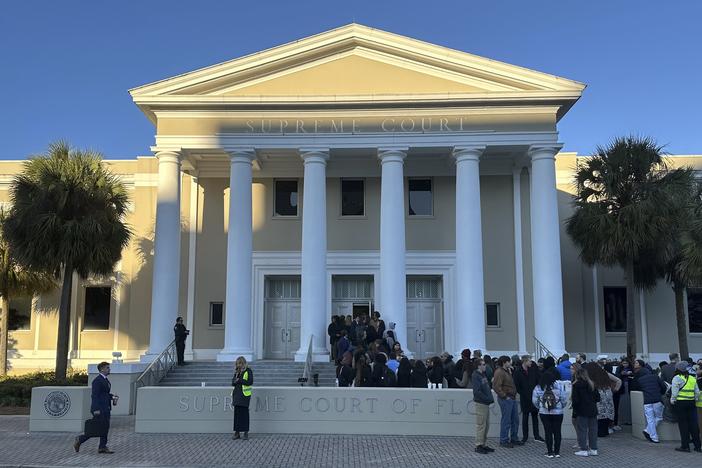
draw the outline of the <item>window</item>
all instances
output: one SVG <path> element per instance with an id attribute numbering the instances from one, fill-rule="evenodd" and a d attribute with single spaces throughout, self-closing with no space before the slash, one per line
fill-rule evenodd
<path id="1" fill-rule="evenodd" d="M 432 183 L 431 179 L 408 179 L 409 203 L 409 216 L 433 216 L 433 211 L 432 188 Z"/>
<path id="2" fill-rule="evenodd" d="M 490 328 L 500 328 L 500 303 L 486 303 L 486 326 Z"/>
<path id="3" fill-rule="evenodd" d="M 210 306 L 209 323 L 210 326 L 223 326 L 223 302 L 210 302 Z"/>
<path id="4" fill-rule="evenodd" d="M 109 330 L 111 296 L 111 287 L 85 287 L 85 304 L 83 330 Z"/>
<path id="5" fill-rule="evenodd" d="M 364 216 L 364 180 L 357 180 L 341 179 L 341 216 Z"/>
<path id="6" fill-rule="evenodd" d="M 277 180 L 275 183 L 275 216 L 298 216 L 298 182 L 295 180 Z"/>
<path id="7" fill-rule="evenodd" d="M 32 299 L 30 296 L 11 298 L 9 305 L 8 328 L 9 331 L 18 330 L 29 330 L 31 322 L 31 313 Z"/>
<path id="8" fill-rule="evenodd" d="M 604 308 L 605 332 L 626 332 L 627 308 L 626 287 L 604 287 L 603 292 Z"/>
<path id="9" fill-rule="evenodd" d="M 687 306 L 689 325 L 689 333 L 702 333 L 702 288 L 687 288 Z"/>

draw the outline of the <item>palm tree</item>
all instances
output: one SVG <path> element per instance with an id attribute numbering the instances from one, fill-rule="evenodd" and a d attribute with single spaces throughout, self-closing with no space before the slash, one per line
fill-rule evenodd
<path id="1" fill-rule="evenodd" d="M 69 314 L 73 272 L 78 273 L 83 278 L 93 275 L 106 275 L 112 272 L 131 236 L 131 229 L 124 223 L 128 202 L 128 196 L 122 182 L 103 165 L 101 155 L 95 151 L 71 149 L 66 142 L 60 141 L 50 145 L 46 153 L 26 161 L 22 171 L 11 183 L 10 194 L 13 205 L 3 225 L 3 233 L 13 255 L 22 267 L 51 274 L 62 281 L 57 338 L 56 379 L 64 379 L 66 374 L 70 325 Z"/>
<path id="2" fill-rule="evenodd" d="M 0 377 L 7 374 L 7 359 L 9 316 L 9 306 L 11 298 L 18 296 L 28 296 L 49 291 L 56 286 L 52 276 L 39 272 L 33 272 L 21 267 L 11 256 L 6 242 L 0 233 L 0 320 Z M 0 210 L 0 225 L 4 224 L 5 216 L 4 211 Z"/>
<path id="3" fill-rule="evenodd" d="M 630 136 L 617 138 L 605 147 L 598 146 L 595 152 L 576 172 L 577 193 L 574 200 L 575 212 L 567 221 L 566 230 L 580 250 L 581 259 L 588 265 L 620 266 L 624 269 L 627 285 L 627 308 L 626 331 L 627 355 L 632 356 L 636 353 L 635 315 L 633 311 L 635 291 L 655 286 L 656 276 L 647 271 L 642 262 L 645 253 L 655 251 L 667 233 L 668 226 L 660 220 L 672 218 L 675 210 L 675 202 L 664 186 L 669 185 L 675 171 L 669 171 L 661 147 L 651 138 Z"/>
<path id="4" fill-rule="evenodd" d="M 695 179 L 693 169 L 683 168 L 670 175 L 676 176 L 666 188 L 675 200 L 675 210 L 671 213 L 674 217 L 664 221 L 669 230 L 663 246 L 645 255 L 647 262 L 656 264 L 660 274 L 674 290 L 675 306 L 679 351 L 681 358 L 685 359 L 689 357 L 687 320 L 684 308 L 684 293 L 686 288 L 702 283 L 702 185 Z"/>

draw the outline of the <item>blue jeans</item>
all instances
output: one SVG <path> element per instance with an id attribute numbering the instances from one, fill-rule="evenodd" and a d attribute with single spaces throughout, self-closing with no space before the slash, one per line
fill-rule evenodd
<path id="1" fill-rule="evenodd" d="M 518 414 L 518 404 L 516 400 L 512 399 L 506 399 L 498 398 L 497 400 L 501 410 L 500 431 L 500 443 L 506 443 L 519 440 L 518 437 L 519 419 Z"/>

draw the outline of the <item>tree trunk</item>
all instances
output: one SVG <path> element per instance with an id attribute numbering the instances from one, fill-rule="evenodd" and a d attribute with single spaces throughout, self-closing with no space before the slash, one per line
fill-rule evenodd
<path id="1" fill-rule="evenodd" d="M 0 376 L 5 376 L 7 373 L 7 361 L 8 339 L 9 315 L 9 301 L 4 295 L 0 299 L 0 307 L 2 307 L 0 318 Z"/>
<path id="2" fill-rule="evenodd" d="M 71 264 L 64 265 L 63 281 L 59 311 L 58 329 L 57 338 L 55 375 L 56 380 L 65 380 L 68 361 L 68 347 L 70 331 L 70 313 L 73 269 Z"/>
<path id="3" fill-rule="evenodd" d="M 634 264 L 632 259 L 628 259 L 626 266 L 627 296 L 626 313 L 626 353 L 628 357 L 634 357 L 636 354 L 636 320 L 634 303 L 635 305 L 635 292 L 636 290 L 634 280 Z"/>
<path id="4" fill-rule="evenodd" d="M 675 296 L 675 304 L 678 340 L 679 344 L 679 351 L 681 360 L 685 360 L 689 357 L 687 329 L 686 316 L 684 308 L 684 287 L 678 284 L 674 284 L 673 289 Z"/>

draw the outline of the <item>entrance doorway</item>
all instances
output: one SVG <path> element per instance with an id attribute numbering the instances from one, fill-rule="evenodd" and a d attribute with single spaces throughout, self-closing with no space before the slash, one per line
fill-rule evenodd
<path id="1" fill-rule="evenodd" d="M 443 350 L 443 313 L 442 284 L 441 277 L 407 276 L 407 336 L 408 341 L 406 345 L 417 359 L 424 359 L 439 355 Z"/>
<path id="2" fill-rule="evenodd" d="M 354 318 L 360 315 L 370 315 L 373 309 L 373 276 L 367 275 L 356 275 L 350 276 L 334 275 L 332 278 L 332 315 L 341 315 L 345 316 L 350 315 Z"/>
<path id="3" fill-rule="evenodd" d="M 264 327 L 264 359 L 289 360 L 294 359 L 294 354 L 300 347 L 300 340 L 301 304 L 300 298 L 301 292 L 301 281 L 299 276 L 293 277 L 266 277 L 265 284 Z"/>

